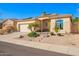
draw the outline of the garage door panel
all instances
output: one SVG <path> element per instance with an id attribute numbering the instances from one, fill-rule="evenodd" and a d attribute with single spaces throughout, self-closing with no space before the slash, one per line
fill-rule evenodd
<path id="1" fill-rule="evenodd" d="M 20 27 L 20 32 L 30 32 L 30 29 L 28 28 L 28 24 L 21 24 Z"/>

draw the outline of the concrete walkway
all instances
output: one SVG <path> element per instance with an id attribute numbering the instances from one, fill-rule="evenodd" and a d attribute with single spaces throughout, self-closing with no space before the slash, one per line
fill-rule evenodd
<path id="1" fill-rule="evenodd" d="M 5 42 L 11 43 L 14 44 L 21 45 L 29 47 L 37 48 L 50 51 L 53 51 L 66 54 L 71 55 L 73 55 L 78 56 L 79 54 L 79 48 L 75 47 L 72 47 L 59 45 L 50 44 L 37 42 L 28 41 L 19 39 L 13 39 L 10 37 L 6 37 L 6 35 L 2 36 L 0 36 L 0 41 Z M 15 37 L 15 36 L 14 35 L 14 37 Z"/>

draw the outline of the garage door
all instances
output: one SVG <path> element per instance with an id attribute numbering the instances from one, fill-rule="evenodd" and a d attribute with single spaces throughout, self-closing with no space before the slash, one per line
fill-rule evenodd
<path id="1" fill-rule="evenodd" d="M 20 27 L 20 32 L 30 32 L 30 29 L 28 28 L 28 24 L 21 24 Z"/>

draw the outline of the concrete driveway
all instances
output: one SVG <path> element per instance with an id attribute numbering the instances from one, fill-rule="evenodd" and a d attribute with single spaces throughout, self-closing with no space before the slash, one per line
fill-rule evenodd
<path id="1" fill-rule="evenodd" d="M 5 35 L 0 35 L 0 39 L 6 39 L 4 38 L 9 39 L 11 39 L 9 40 L 19 37 L 20 35 L 24 35 L 28 33 L 22 32 L 12 32 L 14 33 L 10 33 Z"/>

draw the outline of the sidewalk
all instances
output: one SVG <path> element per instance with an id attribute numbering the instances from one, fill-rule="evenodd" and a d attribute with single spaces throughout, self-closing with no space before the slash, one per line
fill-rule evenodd
<path id="1" fill-rule="evenodd" d="M 51 51 L 53 51 L 66 54 L 71 55 L 73 55 L 78 56 L 79 54 L 79 48 L 75 47 L 64 46 L 60 45 L 56 45 L 44 43 L 36 42 L 28 41 L 24 40 L 12 39 L 8 38 L 10 39 L 4 38 L 2 39 L 0 39 L 0 41 L 6 42 L 14 44 L 26 46 L 40 49 Z"/>

